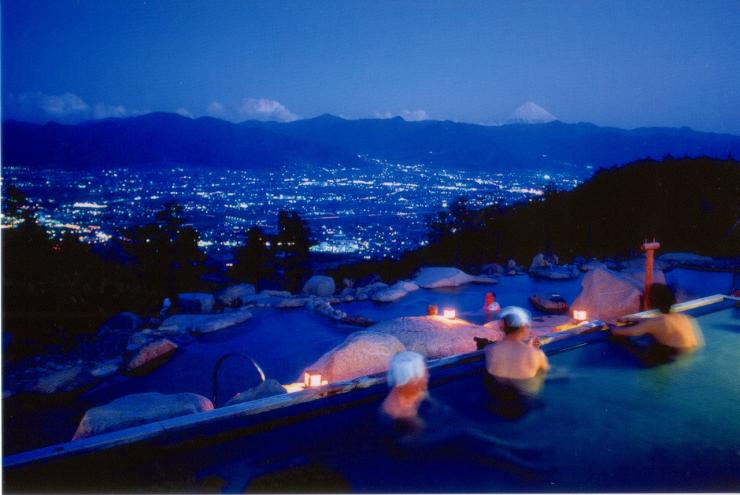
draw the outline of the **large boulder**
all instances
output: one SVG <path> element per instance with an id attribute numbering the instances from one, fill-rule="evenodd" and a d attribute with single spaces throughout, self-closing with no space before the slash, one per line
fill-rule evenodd
<path id="1" fill-rule="evenodd" d="M 481 266 L 481 273 L 490 276 L 496 276 L 505 274 L 505 269 L 500 265 L 496 263 L 492 263 Z"/>
<path id="2" fill-rule="evenodd" d="M 150 371 L 167 361 L 174 353 L 178 347 L 175 343 L 167 339 L 161 339 L 143 346 L 134 353 L 127 366 L 128 371 L 134 373 L 141 373 Z"/>
<path id="3" fill-rule="evenodd" d="M 620 272 L 623 275 L 633 280 L 637 283 L 639 287 L 644 288 L 645 282 L 645 273 L 644 269 L 627 269 Z M 666 280 L 665 275 L 663 271 L 658 269 L 653 269 L 652 282 L 654 283 L 658 283 L 667 284 Z"/>
<path id="4" fill-rule="evenodd" d="M 255 294 L 256 292 L 255 287 L 251 284 L 244 283 L 228 287 L 216 293 L 215 297 L 216 301 L 224 306 L 231 307 L 236 307 L 241 306 L 246 298 Z"/>
<path id="5" fill-rule="evenodd" d="M 128 312 L 122 312 L 108 319 L 98 328 L 96 337 L 93 345 L 84 346 L 83 353 L 84 357 L 89 358 L 102 355 L 120 355 L 125 348 L 129 336 L 142 326 L 142 319 L 134 313 Z"/>
<path id="6" fill-rule="evenodd" d="M 80 366 L 75 366 L 43 374 L 38 378 L 35 384 L 31 387 L 31 391 L 37 393 L 46 395 L 67 393 L 82 389 L 90 385 L 95 381 L 94 377 Z"/>
<path id="7" fill-rule="evenodd" d="M 454 267 L 424 267 L 418 273 L 414 281 L 419 287 L 427 289 L 445 287 L 454 287 L 472 282 L 479 283 L 496 284 L 497 280 L 487 277 L 478 277 L 470 275 Z"/>
<path id="8" fill-rule="evenodd" d="M 193 293 L 182 293 L 177 295 L 177 305 L 180 312 L 185 313 L 208 313 L 212 311 L 216 300 L 212 294 L 204 293 Z"/>
<path id="9" fill-rule="evenodd" d="M 216 314 L 206 314 L 178 315 L 170 317 L 164 321 L 157 331 L 160 333 L 167 333 L 178 334 L 187 333 L 200 334 L 214 332 L 246 321 L 252 317 L 252 313 L 245 309 L 243 309 Z"/>
<path id="10" fill-rule="evenodd" d="M 83 417 L 74 435 L 73 440 L 77 440 L 95 435 L 180 416 L 212 410 L 214 405 L 207 398 L 191 393 L 183 393 L 167 395 L 158 393 L 143 393 L 129 395 L 119 398 L 105 405 L 93 408 L 87 411 Z"/>
<path id="11" fill-rule="evenodd" d="M 225 404 L 227 406 L 255 400 L 268 397 L 287 393 L 287 390 L 277 381 L 273 379 L 268 379 L 262 383 L 245 391 L 237 394 Z"/>
<path id="12" fill-rule="evenodd" d="M 404 345 L 395 337 L 387 333 L 382 333 L 371 331 L 359 331 L 348 336 L 343 343 L 324 354 L 317 361 L 307 368 L 321 373 L 322 377 L 330 383 L 354 378 L 383 371 L 387 369 L 392 356 L 406 349 Z M 302 373 L 298 380 L 300 381 L 304 378 Z"/>
<path id="13" fill-rule="evenodd" d="M 370 327 L 371 331 L 395 336 L 408 350 L 418 352 L 428 358 L 435 358 L 476 351 L 475 337 L 480 337 L 495 341 L 503 336 L 502 332 L 496 328 L 489 328 L 471 323 L 458 319 L 449 319 L 439 316 L 421 316 L 419 317 L 402 317 L 382 322 Z"/>
<path id="14" fill-rule="evenodd" d="M 304 285 L 302 292 L 307 295 L 313 295 L 321 297 L 327 297 L 333 295 L 336 289 L 334 279 L 331 277 L 320 275 L 313 275 Z"/>
<path id="15" fill-rule="evenodd" d="M 420 288 L 415 282 L 407 280 L 401 280 L 403 281 L 398 281 L 394 286 L 401 288 L 407 292 L 413 292 L 419 290 Z"/>
<path id="16" fill-rule="evenodd" d="M 408 293 L 419 289 L 419 287 L 416 283 L 407 281 L 400 281 L 389 287 L 375 291 L 371 294 L 371 299 L 376 302 L 393 302 L 405 297 Z"/>
<path id="17" fill-rule="evenodd" d="M 591 271 L 597 269 L 606 269 L 607 267 L 605 264 L 595 259 L 584 263 L 580 265 L 580 270 L 584 272 Z"/>
<path id="18" fill-rule="evenodd" d="M 320 314 L 328 317 L 334 320 L 339 321 L 347 317 L 346 312 L 333 307 L 331 303 L 327 300 L 319 298 L 310 298 L 306 304 L 307 308 L 312 310 Z"/>
<path id="19" fill-rule="evenodd" d="M 546 256 L 542 253 L 538 253 L 538 254 L 534 256 L 530 265 L 529 271 L 539 268 L 546 268 L 551 266 L 551 263 Z"/>
<path id="20" fill-rule="evenodd" d="M 371 299 L 376 302 L 385 303 L 390 302 L 394 302 L 406 296 L 408 292 L 397 286 L 393 286 L 388 288 L 378 291 L 372 294 Z"/>
<path id="21" fill-rule="evenodd" d="M 375 293 L 386 289 L 390 287 L 388 284 L 381 282 L 374 282 L 365 286 L 357 288 L 355 294 L 356 299 L 361 301 L 373 297 L 371 296 Z"/>
<path id="22" fill-rule="evenodd" d="M 625 275 L 603 268 L 598 268 L 587 273 L 582 280 L 582 290 L 570 306 L 574 310 L 586 310 L 589 319 L 614 319 L 622 316 L 640 311 L 642 288 L 639 282 Z"/>

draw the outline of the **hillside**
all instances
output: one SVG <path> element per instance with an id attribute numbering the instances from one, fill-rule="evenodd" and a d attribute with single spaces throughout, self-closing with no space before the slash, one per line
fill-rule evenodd
<path id="1" fill-rule="evenodd" d="M 432 223 L 430 245 L 404 255 L 399 261 L 370 262 L 344 266 L 334 272 L 337 277 L 359 277 L 377 273 L 390 280 L 411 275 L 418 267 L 426 265 L 450 265 L 472 269 L 491 262 L 503 263 L 512 258 L 525 265 L 539 252 L 553 252 L 566 262 L 577 256 L 605 258 L 638 254 L 641 242 L 654 237 L 662 243 L 661 252 L 692 252 L 704 255 L 737 257 L 740 253 L 740 161 L 704 158 L 689 159 L 641 160 L 624 166 L 600 170 L 589 180 L 575 189 L 563 192 L 551 191 L 539 201 L 526 202 L 503 208 L 492 206 L 478 211 L 455 206 Z"/>
<path id="2" fill-rule="evenodd" d="M 72 167 L 190 165 L 223 166 L 237 168 L 262 168 L 294 163 L 327 165 L 363 163 L 357 155 L 405 163 L 422 163 L 435 167 L 496 171 L 524 168 L 554 171 L 565 168 L 610 166 L 648 157 L 659 159 L 665 156 L 709 156 L 723 159 L 729 156 L 740 156 L 740 136 L 696 132 L 686 128 L 650 128 L 627 130 L 596 126 L 592 124 L 568 124 L 557 121 L 539 124 L 513 124 L 501 126 L 486 126 L 446 121 L 407 122 L 400 118 L 348 120 L 329 115 L 286 123 L 249 121 L 238 124 L 207 117 L 192 119 L 175 114 L 156 113 L 136 117 L 90 121 L 75 125 L 49 123 L 42 125 L 11 121 L 3 122 L 3 164 Z"/>
<path id="3" fill-rule="evenodd" d="M 284 123 L 248 121 L 240 125 L 252 128 L 263 128 L 292 137 L 341 147 L 361 155 L 401 162 L 418 162 L 448 168 L 499 170 L 503 171 L 513 168 L 542 168 L 548 170 L 576 166 L 609 166 L 649 157 L 659 159 L 667 155 L 680 156 L 710 156 L 723 159 L 731 155 L 740 157 L 740 137 L 736 136 L 697 132 L 687 128 L 647 128 L 630 130 L 602 127 L 587 123 L 569 124 L 557 121 L 541 124 L 514 124 L 499 126 L 485 126 L 447 121 L 406 122 L 402 118 L 346 120 L 328 114 L 316 118 Z"/>
<path id="4" fill-rule="evenodd" d="M 62 125 L 53 122 L 41 125 L 10 121 L 3 122 L 3 161 L 6 166 L 10 164 L 80 168 L 111 166 L 207 165 L 240 168 L 270 168 L 284 164 L 299 163 L 326 165 L 358 162 L 355 156 L 326 144 L 311 142 L 274 133 L 268 130 L 239 126 L 222 120 L 204 117 L 195 120 L 174 114 L 153 113 L 137 117 L 84 122 L 77 125 Z"/>

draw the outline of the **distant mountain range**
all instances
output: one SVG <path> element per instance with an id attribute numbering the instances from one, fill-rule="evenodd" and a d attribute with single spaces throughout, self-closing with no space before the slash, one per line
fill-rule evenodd
<path id="1" fill-rule="evenodd" d="M 362 156 L 404 163 L 423 163 L 436 167 L 499 171 L 519 168 L 556 170 L 561 167 L 608 166 L 647 157 L 660 158 L 666 156 L 740 157 L 740 136 L 699 132 L 686 128 L 644 128 L 628 130 L 598 126 L 586 123 L 569 124 L 558 121 L 542 123 L 489 126 L 443 121 L 408 122 L 400 118 L 349 120 L 329 115 L 286 123 L 249 121 L 236 124 L 208 117 L 192 119 L 175 114 L 154 113 L 136 117 L 90 121 L 75 125 L 25 123 L 5 120 L 2 127 L 3 147 L 3 165 L 15 165 L 93 168 L 112 166 L 201 165 L 240 168 L 269 168 L 284 164 L 305 163 L 325 166 L 363 164 Z M 523 109 L 523 117 L 550 118 L 535 107 Z"/>

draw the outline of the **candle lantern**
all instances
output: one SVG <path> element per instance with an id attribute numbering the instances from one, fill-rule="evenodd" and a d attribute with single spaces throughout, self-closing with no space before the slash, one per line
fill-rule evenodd
<path id="1" fill-rule="evenodd" d="M 587 312 L 584 310 L 574 310 L 573 313 L 573 318 L 577 321 L 583 321 L 587 320 Z"/>
<path id="2" fill-rule="evenodd" d="M 449 319 L 451 320 L 456 318 L 456 310 L 454 309 L 453 309 L 448 308 L 444 309 L 443 314 L 444 318 Z"/>
<path id="3" fill-rule="evenodd" d="M 304 372 L 304 387 L 307 388 L 319 387 L 323 384 L 326 384 L 326 380 L 322 381 L 322 376 L 320 372 L 313 370 L 308 370 Z"/>

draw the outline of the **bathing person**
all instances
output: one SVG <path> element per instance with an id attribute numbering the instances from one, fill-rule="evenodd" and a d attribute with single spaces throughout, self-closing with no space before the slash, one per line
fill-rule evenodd
<path id="1" fill-rule="evenodd" d="M 635 337 L 649 334 L 655 341 L 644 351 L 649 352 L 640 356 L 649 360 L 649 364 L 655 364 L 660 361 L 668 361 L 677 356 L 693 350 L 703 345 L 703 336 L 696 320 L 689 316 L 681 313 L 671 313 L 671 307 L 675 302 L 675 297 L 673 292 L 666 284 L 656 283 L 650 285 L 649 298 L 650 307 L 660 310 L 660 316 L 652 318 L 641 320 L 633 326 L 620 328 L 610 327 L 611 334 L 618 338 Z M 631 322 L 636 321 L 629 319 L 626 321 Z"/>
<path id="2" fill-rule="evenodd" d="M 396 420 L 405 420 L 415 422 L 419 420 L 418 411 L 421 404 L 428 396 L 428 373 L 424 357 L 415 352 L 409 351 L 398 352 L 392 359 L 387 376 L 387 383 L 393 388 L 381 405 L 381 411 L 390 418 Z"/>
<path id="3" fill-rule="evenodd" d="M 518 307 L 507 307 L 502 310 L 501 315 L 505 336 L 502 340 L 490 345 L 485 348 L 486 368 L 489 374 L 496 378 L 517 380 L 533 378 L 540 372 L 545 372 L 550 368 L 546 355 L 538 348 L 536 339 L 530 339 L 528 344 L 524 341 L 530 336 L 529 327 L 531 319 L 527 311 Z"/>
<path id="4" fill-rule="evenodd" d="M 380 407 L 382 429 L 378 438 L 385 438 L 392 455 L 417 462 L 427 459 L 443 459 L 477 463 L 482 465 L 503 468 L 517 475 L 530 476 L 543 467 L 533 460 L 540 454 L 534 448 L 516 445 L 488 433 L 469 419 L 457 413 L 450 407 L 430 397 L 428 393 L 429 376 L 424 357 L 413 351 L 403 351 L 393 356 L 387 376 L 388 385 L 392 387 L 390 392 Z"/>
<path id="5" fill-rule="evenodd" d="M 519 419 L 531 410 L 541 405 L 536 396 L 543 386 L 545 373 L 549 370 L 549 364 L 544 352 L 540 350 L 535 337 L 526 342 L 529 335 L 530 316 L 527 311 L 518 307 L 507 307 L 502 310 L 501 317 L 505 338 L 484 348 L 487 372 L 484 376 L 484 386 L 490 398 L 488 409 L 498 416 L 508 419 Z"/>
<path id="6" fill-rule="evenodd" d="M 495 292 L 488 292 L 485 296 L 484 307 L 484 311 L 493 313 L 498 312 L 501 310 L 500 304 L 496 300 L 496 296 Z"/>
<path id="7" fill-rule="evenodd" d="M 650 306 L 660 311 L 660 316 L 641 320 L 635 326 L 620 328 L 612 328 L 611 333 L 616 336 L 630 337 L 648 334 L 654 338 L 657 344 L 682 351 L 694 349 L 702 343 L 701 335 L 698 330 L 698 326 L 693 318 L 681 313 L 671 313 L 671 307 L 675 302 L 675 297 L 673 292 L 666 284 L 655 283 L 650 286 Z"/>

